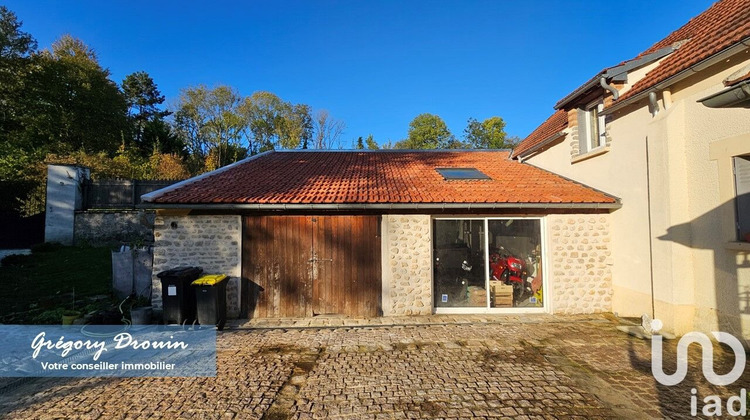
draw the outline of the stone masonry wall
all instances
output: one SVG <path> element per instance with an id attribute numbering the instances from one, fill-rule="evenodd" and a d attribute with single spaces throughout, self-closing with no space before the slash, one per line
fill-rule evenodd
<path id="1" fill-rule="evenodd" d="M 239 279 L 241 275 L 241 217 L 234 215 L 207 215 L 205 216 L 157 216 L 154 225 L 154 235 L 153 296 L 152 301 L 155 307 L 161 307 L 162 299 L 161 282 L 156 275 L 161 271 L 180 266 L 201 266 L 205 274 L 225 274 L 230 276 L 227 288 L 227 310 L 229 319 L 239 317 L 240 309 Z"/>
<path id="2" fill-rule="evenodd" d="M 429 215 L 384 215 L 382 224 L 383 254 L 383 311 L 385 316 L 412 315 L 432 314 L 432 297 L 431 224 Z"/>
<path id="3" fill-rule="evenodd" d="M 154 242 L 153 233 L 154 213 L 140 210 L 125 210 L 95 211 L 91 210 L 83 212 L 75 212 L 74 240 L 76 244 L 87 243 L 94 246 L 119 245 L 124 243 L 131 244 L 150 244 Z"/>
<path id="4" fill-rule="evenodd" d="M 612 311 L 612 275 L 611 271 L 612 261 L 609 222 L 610 218 L 609 214 L 592 214 L 590 215 L 550 215 L 547 219 L 549 240 L 548 253 L 548 266 L 552 276 L 548 279 L 551 287 L 552 310 L 556 313 L 575 313 L 580 314 Z"/>

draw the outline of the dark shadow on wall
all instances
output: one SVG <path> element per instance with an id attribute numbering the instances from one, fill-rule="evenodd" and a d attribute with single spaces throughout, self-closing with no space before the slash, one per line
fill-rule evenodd
<path id="1" fill-rule="evenodd" d="M 743 245 L 733 247 L 730 243 L 737 240 L 734 236 L 727 238 L 722 237 L 726 224 L 735 225 L 735 200 L 724 203 L 713 209 L 686 223 L 676 225 L 667 229 L 667 233 L 658 237 L 659 240 L 675 242 L 690 248 L 712 251 L 713 259 L 713 278 L 702 279 L 698 278 L 695 282 L 714 282 L 716 300 L 715 303 L 718 319 L 719 330 L 732 334 L 738 338 L 744 339 L 746 348 L 750 348 L 750 337 L 742 335 L 741 315 L 750 313 L 750 284 L 740 285 L 738 278 L 740 269 L 750 269 L 750 243 L 746 243 L 749 250 L 736 249 Z M 701 285 L 697 283 L 697 292 Z"/>

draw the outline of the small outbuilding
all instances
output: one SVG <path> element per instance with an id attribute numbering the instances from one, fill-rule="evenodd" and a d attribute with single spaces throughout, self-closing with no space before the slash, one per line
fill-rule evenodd
<path id="1" fill-rule="evenodd" d="M 319 315 L 339 315 L 363 317 L 441 313 L 538 312 L 588 313 L 610 311 L 612 295 L 609 214 L 621 206 L 617 198 L 536 167 L 509 159 L 509 151 L 299 151 L 269 151 L 143 196 L 146 206 L 158 210 L 155 226 L 154 273 L 180 265 L 199 265 L 208 273 L 224 273 L 232 277 L 227 291 L 229 315 L 244 317 L 309 317 Z M 161 305 L 160 282 L 154 279 L 154 305 Z"/>

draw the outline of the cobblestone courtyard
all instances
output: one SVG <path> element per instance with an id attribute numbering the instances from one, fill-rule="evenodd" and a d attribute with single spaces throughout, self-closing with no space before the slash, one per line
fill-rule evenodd
<path id="1" fill-rule="evenodd" d="M 637 339 L 616 330 L 616 322 L 603 316 L 571 317 L 528 316 L 522 317 L 436 317 L 417 318 L 422 325 L 406 322 L 395 325 L 373 325 L 299 328 L 299 323 L 288 323 L 284 329 L 256 323 L 225 330 L 218 338 L 218 376 L 214 378 L 146 378 L 36 379 L 10 385 L 0 381 L 0 406 L 0 417 L 26 419 L 109 418 L 270 418 L 478 418 L 501 417 L 524 418 L 689 418 L 691 388 L 697 388 L 699 413 L 706 395 L 736 396 L 741 388 L 748 388 L 748 375 L 743 375 L 743 382 L 724 388 L 713 387 L 701 378 L 699 350 L 693 347 L 688 378 L 676 387 L 658 386 L 650 372 L 650 342 Z M 726 373 L 735 360 L 717 348 L 717 373 Z M 676 341 L 670 341 L 665 348 L 666 372 L 674 371 Z"/>

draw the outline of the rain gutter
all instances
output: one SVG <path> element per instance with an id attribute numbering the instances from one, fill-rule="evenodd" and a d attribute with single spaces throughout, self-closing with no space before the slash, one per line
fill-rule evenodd
<path id="1" fill-rule="evenodd" d="M 631 60 L 620 65 L 605 70 L 599 73 L 583 85 L 573 91 L 555 104 L 554 109 L 561 109 L 566 105 L 576 99 L 577 97 L 598 85 L 613 93 L 614 99 L 617 100 L 619 96 L 619 92 L 613 87 L 608 84 L 607 80 L 611 80 L 619 82 L 627 81 L 627 73 L 631 70 L 651 63 L 666 56 L 677 49 L 670 46 L 658 50 L 639 58 Z"/>
<path id="2" fill-rule="evenodd" d="M 750 81 L 744 81 L 698 101 L 704 105 L 710 108 L 744 107 L 750 107 Z"/>
<path id="3" fill-rule="evenodd" d="M 518 154 L 512 154 L 511 157 L 514 158 L 518 158 L 521 163 L 524 157 L 528 156 L 541 148 L 558 139 L 566 135 L 565 131 L 560 131 L 548 137 L 541 142 L 522 152 Z"/>
<path id="4" fill-rule="evenodd" d="M 503 209 L 605 209 L 612 210 L 622 208 L 620 201 L 612 203 L 370 203 L 348 204 L 259 204 L 237 203 L 213 203 L 179 204 L 145 203 L 138 206 L 139 208 L 156 209 L 223 210 L 264 211 L 326 210 L 444 210 Z"/>
<path id="5" fill-rule="evenodd" d="M 606 115 L 611 114 L 629 105 L 648 97 L 649 93 L 659 91 L 664 89 L 712 66 L 727 59 L 732 56 L 745 50 L 750 46 L 750 37 L 747 37 L 722 51 L 713 55 L 666 79 L 658 83 L 654 86 L 625 99 L 619 101 L 604 109 L 600 115 Z"/>

